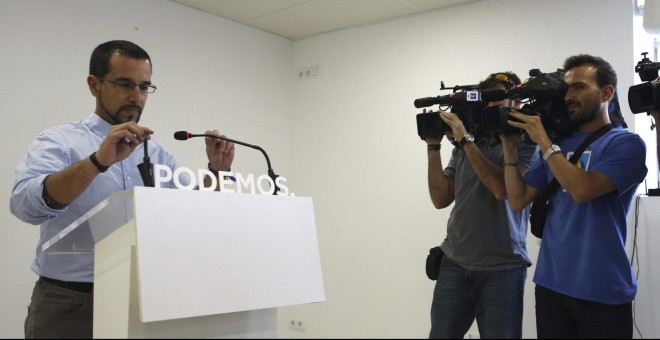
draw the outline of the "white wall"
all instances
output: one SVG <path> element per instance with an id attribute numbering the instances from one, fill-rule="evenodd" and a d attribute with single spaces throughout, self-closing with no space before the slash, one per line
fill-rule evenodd
<path id="1" fill-rule="evenodd" d="M 319 66 L 317 78 L 298 80 L 294 85 L 291 175 L 297 179 L 304 194 L 314 197 L 321 253 L 327 293 L 327 303 L 293 307 L 279 314 L 305 318 L 308 337 L 427 338 L 430 325 L 429 314 L 433 285 L 424 275 L 424 261 L 429 248 L 442 242 L 450 209 L 435 210 L 430 201 L 426 184 L 427 149 L 416 133 L 414 99 L 448 93 L 438 91 L 442 79 L 447 86 L 477 83 L 491 72 L 512 70 L 526 79 L 529 69 L 538 68 L 548 73 L 561 67 L 566 56 L 582 53 L 598 55 L 610 61 L 619 74 L 619 88 L 624 101 L 634 76 L 634 60 L 632 44 L 632 1 L 602 0 L 571 1 L 490 0 L 476 2 L 372 25 L 325 34 L 298 41 L 294 45 L 294 69 Z M 524 320 L 524 337 L 535 337 L 532 266 L 529 270 Z M 535 262 L 538 250 L 536 239 L 530 235 L 529 249 Z M 445 162 L 449 159 L 451 145 L 444 140 L 442 153 Z M 635 125 L 629 111 L 625 118 L 630 126 Z M 621 105 L 627 112 L 627 101 Z"/>
<path id="2" fill-rule="evenodd" d="M 486 0 L 366 26 L 319 35 L 295 42 L 166 1 L 40 1 L 0 0 L 1 88 L 4 121 L 10 126 L 0 138 L 6 148 L 0 187 L 0 203 L 7 207 L 15 166 L 35 134 L 51 125 L 85 117 L 95 105 L 85 86 L 89 54 L 98 43 L 112 39 L 129 39 L 145 47 L 154 61 L 154 82 L 160 89 L 150 98 L 142 123 L 156 130 L 155 137 L 171 148 L 184 166 L 193 167 L 205 165 L 201 143 L 171 141 L 171 132 L 183 129 L 195 132 L 218 127 L 230 136 L 265 147 L 277 172 L 287 178 L 290 189 L 298 195 L 314 197 L 314 201 L 327 302 L 279 309 L 281 337 L 329 338 L 427 338 L 433 284 L 424 275 L 424 261 L 429 248 L 441 242 L 450 209 L 435 210 L 429 200 L 426 185 L 426 150 L 416 133 L 414 99 L 441 94 L 438 90 L 441 79 L 448 85 L 476 83 L 492 71 L 512 70 L 524 78 L 531 67 L 554 72 L 567 56 L 580 53 L 598 54 L 611 62 L 619 74 L 619 88 L 627 122 L 633 129 L 635 121 L 627 109 L 627 88 L 633 84 L 635 56 L 632 49 L 632 1 L 606 0 L 553 1 L 531 0 Z M 37 239 L 37 228 L 22 223 L 2 208 L 0 218 L 7 236 L 0 240 L 2 258 L 0 283 L 10 293 L 0 296 L 0 337 L 21 337 L 24 318 L 35 276 L 29 269 Z M 240 150 L 235 169 L 256 173 L 265 173 L 265 162 L 255 150 Z M 535 338 L 532 267 L 529 272 L 523 336 Z M 298 69 L 318 65 L 320 74 L 314 78 L 296 79 Z M 290 317 L 304 320 L 306 332 L 290 332 L 285 325 Z M 539 244 L 530 236 L 529 249 L 535 261 Z M 451 147 L 443 142 L 443 159 L 448 160 Z"/>

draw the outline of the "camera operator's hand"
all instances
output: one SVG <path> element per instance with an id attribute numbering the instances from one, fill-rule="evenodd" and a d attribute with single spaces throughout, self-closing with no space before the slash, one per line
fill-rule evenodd
<path id="1" fill-rule="evenodd" d="M 541 150 L 545 150 L 552 145 L 552 142 L 548 136 L 546 131 L 542 123 L 539 115 L 527 115 L 513 109 L 508 114 L 519 121 L 515 121 L 510 119 L 506 122 L 512 126 L 525 130 L 530 139 L 539 146 Z"/>
<path id="2" fill-rule="evenodd" d="M 500 132 L 498 136 L 503 146 L 508 147 L 506 146 L 517 145 L 523 133 L 519 132 Z"/>
<path id="3" fill-rule="evenodd" d="M 442 136 L 438 137 L 427 137 L 425 140 L 427 144 L 427 145 L 431 145 L 440 144 L 444 136 L 443 134 Z"/>
<path id="4" fill-rule="evenodd" d="M 443 111 L 439 113 L 441 118 L 451 129 L 451 136 L 447 135 L 448 138 L 457 139 L 461 139 L 467 132 L 466 128 L 464 127 L 463 123 L 460 119 L 455 113 L 447 111 Z"/>

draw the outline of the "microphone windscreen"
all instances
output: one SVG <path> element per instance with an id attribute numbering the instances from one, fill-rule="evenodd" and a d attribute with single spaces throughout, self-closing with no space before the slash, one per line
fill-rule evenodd
<path id="1" fill-rule="evenodd" d="M 499 89 L 499 90 L 482 91 L 481 94 L 481 101 L 485 102 L 498 101 L 506 99 L 508 97 L 507 92 L 507 91 Z"/>
<path id="2" fill-rule="evenodd" d="M 428 97 L 424 98 L 420 98 L 415 100 L 413 105 L 417 108 L 422 108 L 432 106 L 439 103 L 437 97 Z"/>
<path id="3" fill-rule="evenodd" d="M 177 140 L 186 140 L 190 138 L 190 136 L 188 132 L 186 131 L 178 131 L 174 133 L 174 138 Z"/>

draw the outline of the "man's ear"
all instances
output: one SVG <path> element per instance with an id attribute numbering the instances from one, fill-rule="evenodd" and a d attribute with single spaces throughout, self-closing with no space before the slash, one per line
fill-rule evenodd
<path id="1" fill-rule="evenodd" d="M 92 75 L 89 75 L 86 80 L 88 85 L 88 87 L 91 93 L 94 97 L 97 97 L 100 90 L 100 86 L 101 86 L 100 80 L 96 77 Z"/>
<path id="2" fill-rule="evenodd" d="M 602 93 L 601 102 L 607 102 L 613 99 L 614 94 L 616 90 L 614 86 L 612 85 L 607 85 L 603 88 Z"/>

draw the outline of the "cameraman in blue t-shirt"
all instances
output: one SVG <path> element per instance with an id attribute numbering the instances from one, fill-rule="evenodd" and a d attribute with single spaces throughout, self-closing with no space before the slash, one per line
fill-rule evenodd
<path id="1" fill-rule="evenodd" d="M 528 137 L 540 147 L 543 157 L 535 162 L 525 176 L 505 166 L 505 180 L 509 204 L 515 210 L 526 208 L 555 177 L 560 186 L 551 197 L 534 278 L 535 285 L 537 334 L 539 338 L 633 338 L 632 304 L 637 290 L 637 283 L 625 249 L 627 230 L 627 217 L 638 186 L 648 172 L 645 164 L 646 146 L 638 134 L 616 126 L 589 145 L 575 165 L 568 160 L 582 142 L 592 133 L 610 124 L 608 105 L 614 94 L 617 83 L 616 74 L 609 63 L 601 58 L 583 54 L 567 58 L 563 66 L 567 90 L 564 100 L 571 122 L 579 129 L 571 135 L 553 140 L 549 138 L 538 116 L 526 115 L 513 111 L 508 124 L 525 130 Z M 504 156 L 505 162 L 517 162 L 516 135 L 500 135 L 505 150 Z"/>

